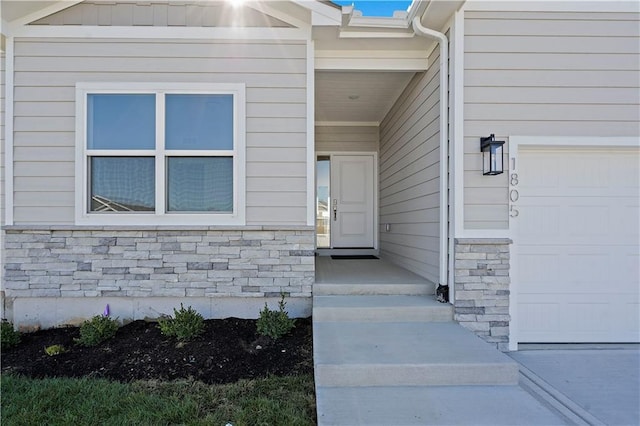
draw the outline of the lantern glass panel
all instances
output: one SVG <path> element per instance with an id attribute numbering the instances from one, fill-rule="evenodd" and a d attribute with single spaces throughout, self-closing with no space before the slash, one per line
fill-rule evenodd
<path id="1" fill-rule="evenodd" d="M 503 148 L 504 141 L 483 141 L 481 148 L 482 152 L 483 170 L 483 175 L 495 175 L 503 173 L 504 169 Z"/>

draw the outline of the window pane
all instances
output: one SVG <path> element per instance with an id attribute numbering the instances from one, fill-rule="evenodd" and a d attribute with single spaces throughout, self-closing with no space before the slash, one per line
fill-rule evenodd
<path id="1" fill-rule="evenodd" d="M 170 157 L 168 161 L 168 211 L 198 211 L 221 212 L 232 212 L 233 208 L 233 157 Z"/>
<path id="2" fill-rule="evenodd" d="M 91 211 L 97 212 L 106 211 L 155 211 L 155 157 L 91 157 L 91 180 L 90 184 L 91 198 Z"/>
<path id="3" fill-rule="evenodd" d="M 155 149 L 155 95 L 151 94 L 89 94 L 87 109 L 87 149 Z"/>
<path id="4" fill-rule="evenodd" d="M 176 150 L 233 150 L 233 95 L 185 94 L 167 94 L 166 99 L 166 148 Z"/>
<path id="5" fill-rule="evenodd" d="M 330 248 L 331 223 L 330 214 L 331 210 L 330 197 L 330 156 L 318 156 L 316 166 L 316 188 L 317 198 L 316 202 L 317 206 L 316 226 L 317 238 L 317 248 Z"/>

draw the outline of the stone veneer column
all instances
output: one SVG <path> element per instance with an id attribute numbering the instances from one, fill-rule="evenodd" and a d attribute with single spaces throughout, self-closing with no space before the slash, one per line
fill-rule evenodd
<path id="1" fill-rule="evenodd" d="M 461 325 L 470 330 L 486 341 L 496 345 L 499 350 L 508 351 L 510 317 L 509 312 L 510 279 L 509 272 L 509 245 L 513 242 L 509 239 L 455 239 L 455 318 Z"/>

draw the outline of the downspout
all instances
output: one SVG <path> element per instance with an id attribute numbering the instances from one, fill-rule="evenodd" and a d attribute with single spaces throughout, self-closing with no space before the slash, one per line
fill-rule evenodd
<path id="1" fill-rule="evenodd" d="M 443 33 L 427 28 L 422 25 L 419 17 L 414 17 L 412 23 L 413 31 L 417 35 L 436 40 L 439 44 L 440 50 L 440 157 L 440 215 L 439 219 L 440 231 L 439 264 L 439 285 L 448 286 L 448 181 L 448 91 L 448 78 L 449 74 L 448 57 L 448 39 Z"/>

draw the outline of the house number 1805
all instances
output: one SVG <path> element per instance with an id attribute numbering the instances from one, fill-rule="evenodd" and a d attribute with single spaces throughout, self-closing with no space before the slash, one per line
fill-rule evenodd
<path id="1" fill-rule="evenodd" d="M 509 207 L 509 211 L 510 217 L 516 218 L 519 214 L 519 211 L 513 203 L 517 202 L 519 199 L 519 193 L 517 189 L 515 189 L 519 182 L 517 173 L 512 173 L 510 176 L 510 185 L 512 188 L 509 193 L 509 199 L 511 203 Z"/>

